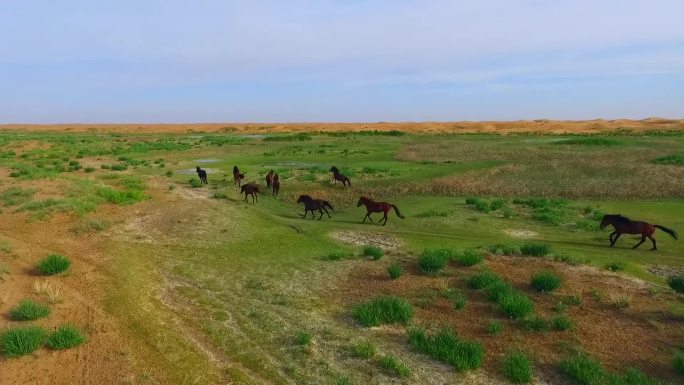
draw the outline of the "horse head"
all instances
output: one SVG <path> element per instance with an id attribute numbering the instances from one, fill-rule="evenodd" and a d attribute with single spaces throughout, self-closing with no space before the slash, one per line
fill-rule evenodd
<path id="1" fill-rule="evenodd" d="M 603 217 L 600 224 L 600 229 L 606 229 L 604 228 L 611 224 L 612 224 L 614 219 L 617 218 L 621 217 L 621 214 L 611 215 L 607 214 L 603 216 Z"/>
<path id="2" fill-rule="evenodd" d="M 198 173 L 202 170 L 201 169 L 198 165 L 196 168 L 196 172 Z"/>
<path id="3" fill-rule="evenodd" d="M 336 174 L 339 173 L 339 169 L 335 166 L 332 166 L 330 170 L 332 172 Z"/>
<path id="4" fill-rule="evenodd" d="M 239 170 L 237 166 L 235 166 L 234 165 L 233 170 L 234 175 L 235 173 L 239 173 Z"/>
<path id="5" fill-rule="evenodd" d="M 368 202 L 369 200 L 368 198 L 364 197 L 360 197 L 358 203 L 357 202 L 357 207 L 359 207 L 364 204 Z"/>
<path id="6" fill-rule="evenodd" d="M 300 195 L 297 201 L 297 203 L 303 203 L 303 202 L 311 200 L 311 197 L 308 195 Z"/>

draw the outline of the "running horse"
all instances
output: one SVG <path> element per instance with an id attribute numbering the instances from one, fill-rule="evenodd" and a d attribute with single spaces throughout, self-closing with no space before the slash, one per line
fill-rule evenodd
<path id="1" fill-rule="evenodd" d="M 278 174 L 274 174 L 272 182 L 272 195 L 273 195 L 277 197 L 280 187 L 280 183 Z"/>
<path id="2" fill-rule="evenodd" d="M 237 166 L 234 166 L 233 168 L 234 184 L 236 184 L 239 186 L 241 186 L 241 182 L 245 177 L 245 175 L 239 172 L 239 170 Z"/>
<path id="3" fill-rule="evenodd" d="M 201 183 L 206 184 L 208 184 L 207 176 L 207 172 L 199 167 L 196 167 L 196 172 L 198 176 L 200 179 Z"/>
<path id="4" fill-rule="evenodd" d="M 248 201 L 247 199 L 249 195 L 251 195 L 253 200 L 253 203 L 255 203 L 255 198 L 258 202 L 257 195 L 260 191 L 257 185 L 251 183 L 247 183 L 247 184 L 241 186 L 241 193 L 245 193 L 245 197 L 244 201 L 246 202 Z"/>
<path id="5" fill-rule="evenodd" d="M 646 222 L 637 221 L 633 221 L 626 217 L 619 214 L 614 215 L 604 215 L 600 224 L 600 228 L 603 229 L 609 225 L 613 226 L 615 230 L 609 237 L 611 247 L 613 247 L 619 237 L 623 234 L 641 234 L 641 240 L 631 248 L 635 249 L 644 243 L 647 236 L 652 242 L 653 246 L 651 250 L 657 250 L 656 241 L 653 235 L 656 229 L 659 229 L 667 233 L 675 239 L 677 239 L 677 233 L 673 230 L 660 225 L 651 224 Z"/>
<path id="6" fill-rule="evenodd" d="M 327 207 L 331 209 L 334 213 L 334 210 L 330 203 L 324 200 L 320 199 L 315 199 L 308 195 L 300 195 L 296 203 L 304 203 L 305 213 L 302 217 L 305 218 L 310 210 L 312 214 L 312 219 L 315 219 L 315 215 L 314 210 L 318 210 L 320 214 L 319 219 L 321 221 L 323 213 L 325 210 L 325 212 L 330 219 L 331 217 L 329 213 L 326 208 Z"/>
<path id="7" fill-rule="evenodd" d="M 362 223 L 365 223 L 366 218 L 373 222 L 370 216 L 373 213 L 379 212 L 383 212 L 385 214 L 381 220 L 381 222 L 384 218 L 383 226 L 385 225 L 388 219 L 387 213 L 393 208 L 397 216 L 402 219 L 406 219 L 400 212 L 397 206 L 393 204 L 385 202 L 376 202 L 368 198 L 364 197 L 360 197 L 357 206 L 365 205 L 367 212 L 366 216 L 364 218 Z"/>
<path id="8" fill-rule="evenodd" d="M 267 174 L 265 178 L 266 180 L 266 187 L 269 188 L 270 188 L 273 181 L 274 175 L 274 170 L 270 170 Z"/>
<path id="9" fill-rule="evenodd" d="M 343 186 L 350 186 L 351 184 L 349 178 L 339 172 L 339 170 L 336 166 L 332 166 L 330 170 L 333 174 L 333 181 L 336 185 L 337 181 L 338 181 L 342 182 Z"/>

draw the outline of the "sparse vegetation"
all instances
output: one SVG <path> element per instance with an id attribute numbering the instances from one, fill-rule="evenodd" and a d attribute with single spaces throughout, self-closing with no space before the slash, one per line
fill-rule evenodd
<path id="1" fill-rule="evenodd" d="M 562 331 L 571 329 L 573 325 L 572 321 L 566 316 L 561 314 L 562 315 L 558 315 L 552 319 L 551 323 L 552 323 L 554 329 Z"/>
<path id="2" fill-rule="evenodd" d="M 57 254 L 49 254 L 46 258 L 39 262 L 36 268 L 41 274 L 46 275 L 54 275 L 62 273 L 68 270 L 71 265 L 71 261 L 68 257 Z"/>
<path id="3" fill-rule="evenodd" d="M 71 325 L 62 325 L 47 337 L 47 345 L 54 350 L 58 350 L 72 348 L 80 345 L 86 342 L 86 339 L 82 332 L 75 326 Z"/>
<path id="4" fill-rule="evenodd" d="M 431 335 L 421 328 L 414 328 L 408 331 L 409 344 L 416 350 L 420 352 L 425 353 L 437 359 L 445 362 L 451 365 L 459 372 L 476 369 L 482 365 L 485 353 L 482 344 L 478 342 L 465 340 L 456 335 L 451 329 L 442 329 L 435 334 Z"/>
<path id="5" fill-rule="evenodd" d="M 414 313 L 413 308 L 409 303 L 399 297 L 389 296 L 379 296 L 367 302 L 356 305 L 353 309 L 353 317 L 363 326 L 367 327 L 390 323 L 406 323 L 412 319 Z"/>
<path id="6" fill-rule="evenodd" d="M 532 367 L 530 361 L 522 351 L 509 351 L 503 359 L 502 368 L 502 372 L 507 379 L 513 383 L 518 384 L 523 384 L 531 382 L 532 378 Z"/>
<path id="7" fill-rule="evenodd" d="M 103 231 L 107 229 L 111 226 L 111 222 L 107 219 L 85 218 L 72 227 L 72 231 L 78 235 L 84 234 L 88 234 Z"/>
<path id="8" fill-rule="evenodd" d="M 354 355 L 359 358 L 368 359 L 372 358 L 376 354 L 376 350 L 375 345 L 368 341 L 361 341 L 354 346 Z"/>
<path id="9" fill-rule="evenodd" d="M 640 372 L 637 368 L 628 368 L 624 374 L 610 373 L 604 369 L 601 363 L 585 354 L 579 353 L 560 362 L 559 367 L 562 372 L 582 385 L 608 384 L 613 385 L 665 385 L 660 381 L 649 377 Z"/>
<path id="10" fill-rule="evenodd" d="M 605 268 L 610 271 L 617 272 L 623 271 L 627 265 L 623 262 L 614 261 L 609 263 L 605 265 Z"/>
<path id="11" fill-rule="evenodd" d="M 389 355 L 384 355 L 379 359 L 380 366 L 398 376 L 402 378 L 410 377 L 411 371 L 406 364 L 394 357 Z"/>

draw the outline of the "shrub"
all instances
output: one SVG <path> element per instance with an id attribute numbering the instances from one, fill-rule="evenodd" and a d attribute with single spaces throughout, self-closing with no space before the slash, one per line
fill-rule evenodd
<path id="1" fill-rule="evenodd" d="M 428 274 L 436 274 L 445 268 L 448 260 L 452 255 L 451 251 L 447 249 L 425 249 L 421 254 L 418 259 L 418 263 L 420 268 L 423 273 Z"/>
<path id="2" fill-rule="evenodd" d="M 83 344 L 86 340 L 86 338 L 78 328 L 72 325 L 62 325 L 48 336 L 47 341 L 47 345 L 52 349 L 57 350 L 71 348 Z"/>
<path id="3" fill-rule="evenodd" d="M 298 331 L 295 338 L 296 339 L 296 343 L 301 346 L 305 346 L 310 344 L 312 340 L 312 336 L 310 333 L 302 331 Z"/>
<path id="4" fill-rule="evenodd" d="M 573 325 L 571 320 L 567 317 L 563 315 L 559 315 L 555 317 L 554 317 L 551 322 L 554 328 L 554 329 L 563 331 L 572 328 Z"/>
<path id="5" fill-rule="evenodd" d="M 503 329 L 503 325 L 499 321 L 493 320 L 488 323 L 487 328 L 488 333 L 493 336 L 498 335 L 500 334 Z"/>
<path id="6" fill-rule="evenodd" d="M 41 327 L 35 326 L 28 326 L 24 327 L 14 327 L 6 330 L 0 333 L 0 351 L 4 356 L 9 358 L 23 356 L 31 353 L 40 347 L 45 339 L 46 332 Z"/>
<path id="7" fill-rule="evenodd" d="M 406 378 L 406 377 L 410 376 L 411 371 L 406 365 L 406 364 L 392 356 L 386 355 L 379 359 L 379 362 L 381 367 L 392 372 L 402 378 Z"/>
<path id="8" fill-rule="evenodd" d="M 520 250 L 523 255 L 540 256 L 544 256 L 550 253 L 550 245 L 543 243 L 533 243 L 529 242 L 524 244 L 520 247 Z"/>
<path id="9" fill-rule="evenodd" d="M 357 343 L 354 347 L 354 355 L 360 358 L 369 359 L 373 357 L 376 352 L 376 348 L 371 342 L 365 341 Z"/>
<path id="10" fill-rule="evenodd" d="M 415 328 L 408 331 L 409 344 L 416 350 L 427 354 L 439 360 L 449 363 L 459 372 L 476 369 L 482 365 L 485 353 L 482 344 L 478 342 L 465 340 L 458 337 L 451 329 L 442 329 L 434 335 L 428 335 L 424 329 L 419 328 Z"/>
<path id="11" fill-rule="evenodd" d="M 376 246 L 372 246 L 368 245 L 369 246 L 364 246 L 362 251 L 364 256 L 370 257 L 374 260 L 379 260 L 384 254 L 384 252 L 382 248 Z"/>
<path id="12" fill-rule="evenodd" d="M 401 265 L 397 263 L 392 263 L 387 269 L 387 271 L 391 279 L 396 279 L 403 275 L 403 269 Z"/>
<path id="13" fill-rule="evenodd" d="M 497 301 L 504 313 L 510 317 L 516 319 L 523 318 L 534 311 L 534 304 L 532 300 L 525 295 L 520 293 L 511 292 L 504 295 Z"/>
<path id="14" fill-rule="evenodd" d="M 615 272 L 623 271 L 625 269 L 626 265 L 624 262 L 612 262 L 607 264 L 606 263 L 605 267 L 607 270 Z"/>
<path id="15" fill-rule="evenodd" d="M 672 364 L 673 368 L 681 374 L 684 375 L 684 352 L 680 351 L 681 350 L 676 350 L 673 354 L 672 360 Z"/>
<path id="16" fill-rule="evenodd" d="M 668 277 L 667 282 L 670 287 L 674 290 L 679 293 L 684 293 L 684 276 L 680 275 L 678 276 L 672 276 Z"/>
<path id="17" fill-rule="evenodd" d="M 201 181 L 199 179 L 195 178 L 192 178 L 188 180 L 188 182 L 192 188 L 201 188 L 203 185 Z"/>
<path id="18" fill-rule="evenodd" d="M 412 306 L 407 302 L 399 297 L 389 296 L 379 296 L 367 302 L 356 305 L 353 309 L 353 317 L 363 326 L 367 327 L 390 323 L 406 323 L 412 319 L 414 311 Z"/>
<path id="19" fill-rule="evenodd" d="M 507 379 L 513 383 L 520 384 L 529 383 L 532 379 L 532 369 L 530 361 L 524 353 L 520 351 L 509 351 L 503 359 L 502 368 L 502 372 Z"/>
<path id="20" fill-rule="evenodd" d="M 478 273 L 471 276 L 468 281 L 470 287 L 474 289 L 483 289 L 487 288 L 496 283 L 501 282 L 501 278 L 493 272 L 489 271 L 484 271 L 479 273 Z"/>
<path id="21" fill-rule="evenodd" d="M 10 319 L 17 321 L 28 321 L 35 320 L 46 317 L 50 314 L 50 309 L 45 305 L 34 302 L 30 300 L 23 300 L 13 308 L 10 312 Z"/>
<path id="22" fill-rule="evenodd" d="M 46 258 L 39 262 L 37 266 L 37 270 L 41 273 L 45 275 L 55 275 L 67 271 L 71 265 L 71 261 L 68 257 L 57 254 L 49 254 Z"/>
<path id="23" fill-rule="evenodd" d="M 458 255 L 455 259 L 458 263 L 464 266 L 472 266 L 480 263 L 483 259 L 483 254 L 474 250 L 465 250 L 464 252 Z"/>
<path id="24" fill-rule="evenodd" d="M 533 275 L 531 281 L 531 285 L 536 291 L 545 292 L 550 292 L 555 290 L 561 286 L 562 280 L 560 276 L 555 273 L 551 271 L 542 271 Z"/>

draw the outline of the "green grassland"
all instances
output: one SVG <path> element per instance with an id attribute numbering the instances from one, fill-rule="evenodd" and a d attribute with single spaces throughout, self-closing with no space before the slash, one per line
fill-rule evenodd
<path id="1" fill-rule="evenodd" d="M 647 272 L 650 265 L 684 266 L 684 243 L 657 231 L 658 252 L 649 251 L 650 241 L 633 251 L 630 247 L 638 240 L 624 235 L 613 249 L 608 247 L 608 230 L 597 229 L 601 213 L 617 213 L 684 231 L 684 166 L 658 159 L 684 153 L 684 135 L 616 135 L 597 137 L 534 135 L 381 135 L 365 133 L 247 136 L 193 133 L 186 135 L 1 133 L 0 138 L 0 165 L 11 173 L 0 186 L 3 211 L 30 212 L 29 221 L 49 220 L 56 211 L 85 216 L 104 204 L 155 206 L 150 200 L 151 185 L 190 190 L 195 165 L 210 170 L 206 195 L 221 198 L 200 201 L 193 209 L 164 208 L 174 225 L 164 229 L 164 239 L 149 243 L 113 238 L 106 241 L 113 259 L 107 271 L 116 281 L 106 306 L 158 354 L 159 360 L 180 383 L 212 383 L 224 379 L 247 384 L 439 383 L 459 381 L 459 374 L 409 347 L 404 336 L 361 329 L 351 318 L 350 309 L 341 309 L 328 298 L 350 270 L 369 262 L 361 256 L 361 247 L 338 242 L 329 235 L 338 230 L 382 232 L 400 239 L 399 254 L 413 256 L 430 247 L 485 250 L 496 243 L 518 247 L 529 240 L 548 243 L 553 254 L 599 267 L 618 260 L 626 265 L 622 272 L 665 287 L 665 279 Z M 248 180 L 263 185 L 266 173 L 273 168 L 281 177 L 281 195 L 274 199 L 265 190 L 257 204 L 243 202 L 229 172 L 237 164 Z M 355 204 L 361 194 L 396 204 L 407 219 L 401 220 L 392 213 L 387 225 L 360 224 L 365 212 Z M 362 338 L 375 343 L 379 356 L 397 357 L 411 369 L 412 377 L 403 379 L 382 367 L 378 359 L 358 359 L 353 348 Z M 336 208 L 332 219 L 300 219 L 304 209 L 294 201 L 303 192 L 325 198 Z M 31 181 L 58 181 L 64 193 L 60 198 L 38 198 L 40 191 Z M 351 189 L 332 184 L 329 169 L 333 164 L 352 180 Z M 337 250 L 349 256 L 333 261 L 326 257 Z M 207 360 L 191 340 L 216 358 Z M 169 314 L 179 320 L 177 326 L 163 320 Z M 297 340 L 303 333 L 312 338 L 304 344 Z M 472 196 L 480 203 L 465 203 Z"/>

